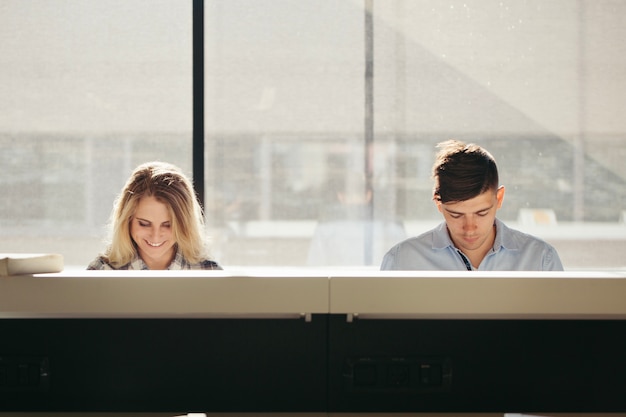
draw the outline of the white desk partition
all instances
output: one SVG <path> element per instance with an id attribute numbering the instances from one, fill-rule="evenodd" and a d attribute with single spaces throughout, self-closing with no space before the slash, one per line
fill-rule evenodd
<path id="1" fill-rule="evenodd" d="M 330 281 L 330 313 L 346 314 L 350 317 L 371 318 L 485 319 L 626 319 L 626 272 L 412 272 L 382 272 L 366 275 L 344 271 L 333 275 Z"/>
<path id="2" fill-rule="evenodd" d="M 626 271 L 605 272 L 394 272 L 365 270 L 295 269 L 256 269 L 224 271 L 68 271 L 52 274 L 25 275 L 0 278 L 0 318 L 37 317 L 102 317 L 123 318 L 194 317 L 308 317 L 312 314 L 344 314 L 361 317 L 422 318 L 466 318 L 471 319 L 496 318 L 626 319 Z"/>
<path id="3" fill-rule="evenodd" d="M 261 273 L 254 274 L 212 271 L 73 271 L 50 274 L 25 275 L 0 278 L 0 318 L 71 318 L 75 317 L 94 318 L 204 318 L 227 317 L 260 318 L 301 317 L 308 319 L 311 314 L 328 313 L 328 278 L 326 274 L 300 272 L 296 274 L 287 271 L 275 270 L 271 274 Z"/>

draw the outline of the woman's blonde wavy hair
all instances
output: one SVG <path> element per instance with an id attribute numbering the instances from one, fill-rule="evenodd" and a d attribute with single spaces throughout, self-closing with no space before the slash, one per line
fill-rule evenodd
<path id="1" fill-rule="evenodd" d="M 104 255 L 108 262 L 115 267 L 120 267 L 129 263 L 138 252 L 130 233 L 130 225 L 141 198 L 151 196 L 167 206 L 171 219 L 172 233 L 183 256 L 189 263 L 195 263 L 208 258 L 207 244 L 204 232 L 204 222 L 202 209 L 197 199 L 191 182 L 177 166 L 168 163 L 155 161 L 142 164 L 134 170 L 120 194 L 115 201 L 109 224 L 110 230 L 110 240 Z"/>

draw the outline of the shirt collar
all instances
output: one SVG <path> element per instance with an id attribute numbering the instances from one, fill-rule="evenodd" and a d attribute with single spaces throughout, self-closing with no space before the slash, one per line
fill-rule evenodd
<path id="1" fill-rule="evenodd" d="M 176 251 L 176 253 L 174 258 L 172 262 L 168 267 L 167 269 L 170 270 L 179 270 L 186 269 L 187 263 L 183 256 L 181 251 L 177 244 Z"/>
<path id="2" fill-rule="evenodd" d="M 433 249 L 443 249 L 447 247 L 455 247 L 450 237 L 447 228 L 445 220 L 437 226 L 434 230 L 433 241 Z"/>
<path id="3" fill-rule="evenodd" d="M 167 270 L 180 270 L 185 269 L 186 262 L 177 244 L 176 248 L 176 252 L 175 256 L 173 260 L 167 268 Z M 141 258 L 137 252 L 134 257 L 128 265 L 127 269 L 134 270 L 147 270 L 149 269 L 145 263 Z"/>
<path id="4" fill-rule="evenodd" d="M 148 270 L 148 267 L 138 254 L 136 252 L 133 258 L 126 269 L 133 270 Z"/>
<path id="5" fill-rule="evenodd" d="M 511 250 L 515 250 L 520 249 L 520 243 L 515 237 L 510 228 L 500 220 L 496 218 L 495 222 L 496 226 L 496 238 L 494 242 L 494 251 L 504 248 Z"/>

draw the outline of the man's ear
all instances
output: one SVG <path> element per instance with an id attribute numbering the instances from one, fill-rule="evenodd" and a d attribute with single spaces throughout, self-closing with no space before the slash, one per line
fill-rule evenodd
<path id="1" fill-rule="evenodd" d="M 436 205 L 437 208 L 439 212 L 443 213 L 443 210 L 441 202 L 439 196 L 435 195 L 434 197 L 433 195 L 433 201 Z"/>
<path id="2" fill-rule="evenodd" d="M 497 201 L 497 208 L 500 209 L 503 203 L 505 191 L 505 187 L 502 185 L 497 189 L 496 193 Z"/>

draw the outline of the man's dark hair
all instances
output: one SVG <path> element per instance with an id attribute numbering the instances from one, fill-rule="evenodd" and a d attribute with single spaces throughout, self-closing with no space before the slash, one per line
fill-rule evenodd
<path id="1" fill-rule="evenodd" d="M 432 172 L 435 182 L 433 195 L 435 200 L 445 203 L 465 201 L 475 197 L 490 189 L 497 190 L 499 183 L 498 172 L 496 162 L 492 155 L 480 146 L 473 144 L 468 144 L 455 140 L 449 140 L 437 144 L 438 151 Z"/>

